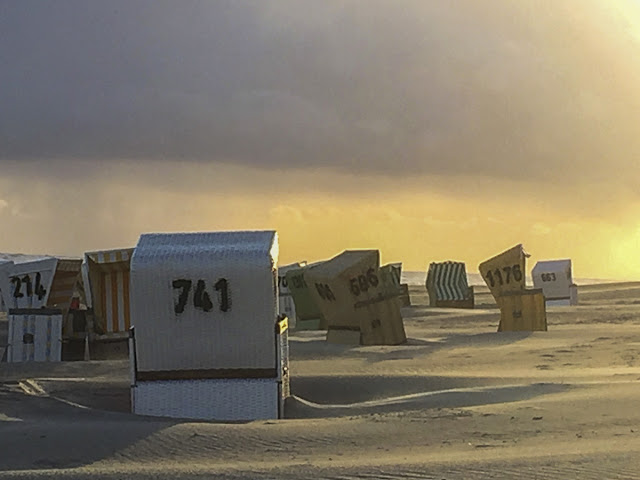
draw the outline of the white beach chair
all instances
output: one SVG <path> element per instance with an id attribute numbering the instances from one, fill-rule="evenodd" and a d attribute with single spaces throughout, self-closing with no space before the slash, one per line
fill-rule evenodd
<path id="1" fill-rule="evenodd" d="M 131 311 L 133 327 L 131 341 L 132 409 L 136 414 L 231 421 L 278 418 L 283 416 L 284 400 L 289 394 L 287 321 L 278 319 L 277 261 L 278 251 L 277 233 L 268 232 L 237 232 L 146 234 L 141 236 L 131 262 Z"/>

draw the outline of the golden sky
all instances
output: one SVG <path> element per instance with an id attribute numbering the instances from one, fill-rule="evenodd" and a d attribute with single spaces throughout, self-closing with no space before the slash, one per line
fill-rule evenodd
<path id="1" fill-rule="evenodd" d="M 326 259 L 348 248 L 379 248 L 383 263 L 402 261 L 406 270 L 425 270 L 430 261 L 453 260 L 465 261 L 469 272 L 477 271 L 478 263 L 520 242 L 532 256 L 528 261 L 529 270 L 540 259 L 572 258 L 576 277 L 624 279 L 640 279 L 640 200 L 631 193 L 607 191 L 605 197 L 594 197 L 591 190 L 599 185 L 568 189 L 526 182 L 499 181 L 485 178 L 458 179 L 419 177 L 401 180 L 379 176 L 351 175 L 327 171 L 269 171 L 235 167 L 200 166 L 189 171 L 170 165 L 161 165 L 151 174 L 144 163 L 136 167 L 121 164 L 122 175 L 102 175 L 80 182 L 73 178 L 0 181 L 1 190 L 8 193 L 0 203 L 0 244 L 5 252 L 42 253 L 78 255 L 91 250 L 133 246 L 142 232 L 277 229 L 280 242 L 280 264 Z M 172 184 L 145 181 L 152 175 L 174 179 Z"/>

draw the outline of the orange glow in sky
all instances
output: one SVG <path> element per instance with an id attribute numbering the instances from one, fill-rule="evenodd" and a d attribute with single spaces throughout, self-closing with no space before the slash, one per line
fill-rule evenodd
<path id="1" fill-rule="evenodd" d="M 145 175 L 143 166 L 123 178 L 97 179 L 81 183 L 72 180 L 36 183 L 31 198 L 10 193 L 0 205 L 0 218 L 5 226 L 0 232 L 0 244 L 4 252 L 47 253 L 79 255 L 86 251 L 135 245 L 140 233 L 158 231 L 195 231 L 275 229 L 279 232 L 281 264 L 304 260 L 313 261 L 328 258 L 346 249 L 379 248 L 383 263 L 402 261 L 406 270 L 425 270 L 430 262 L 450 259 L 467 262 L 469 272 L 476 271 L 480 262 L 518 243 L 522 243 L 530 254 L 529 269 L 540 259 L 572 258 L 576 277 L 624 279 L 640 278 L 640 202 L 632 196 L 621 195 L 603 209 L 590 199 L 587 191 L 559 189 L 532 184 L 476 179 L 439 179 L 417 178 L 413 180 L 347 175 L 318 171 L 311 175 L 306 172 L 260 171 L 227 167 L 202 167 L 198 175 L 181 178 L 178 169 L 165 172 L 184 187 L 173 189 L 136 182 Z M 22 188 L 15 182 L 0 182 L 0 187 L 5 191 Z M 208 178 L 217 179 L 208 189 Z M 244 183 L 237 186 L 237 178 L 244 178 Z"/>

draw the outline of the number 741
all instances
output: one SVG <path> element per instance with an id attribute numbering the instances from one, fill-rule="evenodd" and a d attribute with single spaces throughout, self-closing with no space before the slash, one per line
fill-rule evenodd
<path id="1" fill-rule="evenodd" d="M 182 314 L 187 304 L 193 281 L 189 279 L 177 279 L 172 282 L 173 288 L 180 291 L 177 301 L 174 305 L 174 310 L 176 314 Z M 193 297 L 193 304 L 195 308 L 200 309 L 206 312 L 210 312 L 213 308 L 213 303 L 209 294 L 206 290 L 206 284 L 205 280 L 200 279 L 196 281 L 196 286 Z M 220 278 L 214 285 L 214 289 L 219 292 L 218 301 L 220 311 L 227 312 L 230 308 L 230 298 L 229 294 L 228 283 L 225 278 Z"/>

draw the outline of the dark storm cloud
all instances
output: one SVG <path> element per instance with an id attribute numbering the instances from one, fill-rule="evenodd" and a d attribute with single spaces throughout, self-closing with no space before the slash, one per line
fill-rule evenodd
<path id="1" fill-rule="evenodd" d="M 61 165 L 69 159 L 90 159 L 103 166 L 111 159 L 158 159 L 195 162 L 221 162 L 260 167 L 301 168 L 320 166 L 375 173 L 546 177 L 567 174 L 596 178 L 604 174 L 628 181 L 621 172 L 640 156 L 637 127 L 640 116 L 638 41 L 622 16 L 607 0 L 433 1 L 195 1 L 117 0 L 0 1 L 0 159 Z"/>

